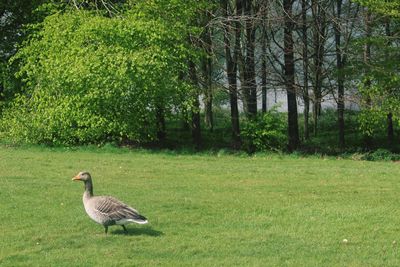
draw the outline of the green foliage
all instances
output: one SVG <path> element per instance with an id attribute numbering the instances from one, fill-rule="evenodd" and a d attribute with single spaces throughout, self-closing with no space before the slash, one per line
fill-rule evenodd
<path id="1" fill-rule="evenodd" d="M 243 139 L 245 149 L 249 151 L 258 150 L 256 151 L 275 150 L 280 150 L 284 149 L 287 143 L 287 122 L 285 114 L 277 112 L 277 106 L 265 113 L 257 115 L 257 117 L 252 119 L 246 120 L 243 124 L 241 135 Z"/>
<path id="2" fill-rule="evenodd" d="M 0 41 L 0 61 L 3 63 L 8 59 L 10 55 L 14 54 L 15 49 L 15 45 L 24 37 L 24 33 L 22 30 L 24 24 L 28 23 L 32 23 L 40 19 L 38 15 L 33 12 L 37 7 L 47 1 L 45 0 L 20 0 L 16 1 L 0 1 Z"/>
<path id="3" fill-rule="evenodd" d="M 213 88 L 213 108 L 216 109 L 221 109 L 221 107 L 230 105 L 229 104 L 229 95 L 227 91 L 222 88 L 218 87 L 217 88 Z"/>
<path id="4" fill-rule="evenodd" d="M 35 32 L 13 59 L 21 65 L 18 74 L 26 84 L 24 92 L 17 97 L 5 114 L 2 122 L 3 130 L 15 141 L 22 141 L 36 143 L 67 144 L 81 144 L 126 139 L 142 142 L 154 139 L 156 134 L 155 110 L 157 105 L 162 105 L 167 111 L 172 105 L 179 104 L 180 94 L 184 94 L 190 88 L 178 77 L 185 67 L 186 59 L 190 53 L 186 40 L 187 34 L 184 25 L 171 25 L 174 22 L 144 18 L 132 10 L 120 17 L 109 18 L 85 11 L 71 13 L 57 14 L 47 17 L 41 26 L 41 30 Z"/>
<path id="5" fill-rule="evenodd" d="M 392 152 L 386 149 L 378 149 L 376 150 L 363 155 L 361 159 L 371 161 L 396 161 L 400 160 L 400 155 Z"/>
<path id="6" fill-rule="evenodd" d="M 348 70 L 350 76 L 357 87 L 360 101 L 359 103 L 362 110 L 359 117 L 359 122 L 361 130 L 364 134 L 371 136 L 377 132 L 382 126 L 386 125 L 385 121 L 388 113 L 393 113 L 393 121 L 399 121 L 400 115 L 400 68 L 398 62 L 400 51 L 399 47 L 393 42 L 393 38 L 389 36 L 379 36 L 367 38 L 358 38 L 352 45 L 352 54 L 349 61 Z M 363 54 L 366 44 L 371 48 L 371 56 L 366 64 Z"/>
<path id="7" fill-rule="evenodd" d="M 337 131 L 337 122 L 336 124 L 337 118 L 337 110 L 332 108 L 328 108 L 324 110 L 322 110 L 320 115 L 318 119 L 318 131 L 323 132 Z"/>
<path id="8" fill-rule="evenodd" d="M 29 31 L 26 26 L 27 24 L 42 21 L 46 14 L 47 13 L 43 10 L 36 12 L 37 8 L 48 0 L 21 0 L 15 1 L 6 0 L 4 1 L 0 1 L 0 77 L 0 114 L 5 105 L 10 101 L 14 95 L 18 92 L 21 85 L 19 80 L 14 75 L 17 70 L 16 66 L 9 66 L 8 61 L 11 56 L 15 54 L 16 48 L 26 37 Z"/>
<path id="9" fill-rule="evenodd" d="M 364 134 L 368 136 L 372 136 L 376 135 L 385 131 L 387 123 L 387 113 L 383 111 L 380 107 L 375 106 L 371 106 L 373 107 L 363 109 L 359 114 L 357 118 L 359 123 L 359 128 Z M 398 117 L 393 117 L 394 122 L 398 121 Z"/>
<path id="10" fill-rule="evenodd" d="M 360 4 L 369 8 L 373 11 L 380 14 L 393 17 L 400 17 L 400 2 L 397 0 L 384 0 L 386 1 L 378 0 L 354 0 L 354 2 L 360 3 Z"/>

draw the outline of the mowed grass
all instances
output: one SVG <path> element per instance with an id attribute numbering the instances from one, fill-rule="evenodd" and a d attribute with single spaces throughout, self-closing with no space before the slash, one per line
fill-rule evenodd
<path id="1" fill-rule="evenodd" d="M 313 158 L 295 158 L 288 156 L 280 156 L 180 155 L 163 152 L 84 150 L 71 151 L 34 148 L 0 148 L 0 266 L 255 266 L 400 266 L 400 220 L 400 165 L 389 162 L 374 162 Z M 94 193 L 112 195 L 135 207 L 151 221 L 148 225 L 128 225 L 129 234 L 125 235 L 119 226 L 112 226 L 106 236 L 103 227 L 91 221 L 84 211 L 82 202 L 83 184 L 70 180 L 80 170 L 91 171 L 94 182 Z"/>

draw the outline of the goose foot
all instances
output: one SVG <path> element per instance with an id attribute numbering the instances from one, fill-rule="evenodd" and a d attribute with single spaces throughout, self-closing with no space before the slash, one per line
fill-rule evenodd
<path id="1" fill-rule="evenodd" d="M 126 225 L 121 225 L 123 228 L 126 235 L 128 232 L 125 226 Z"/>
<path id="2" fill-rule="evenodd" d="M 105 234 L 109 233 L 108 232 L 108 226 L 104 226 L 105 230 Z"/>

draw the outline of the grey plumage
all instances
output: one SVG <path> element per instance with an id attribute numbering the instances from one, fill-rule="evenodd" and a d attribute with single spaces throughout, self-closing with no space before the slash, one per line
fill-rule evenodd
<path id="1" fill-rule="evenodd" d="M 108 226 L 115 225 L 121 225 L 126 233 L 125 225 L 134 222 L 140 224 L 146 224 L 148 221 L 144 216 L 140 215 L 138 211 L 124 203 L 113 197 L 109 196 L 93 196 L 93 186 L 91 177 L 88 172 L 81 172 L 72 179 L 74 180 L 83 181 L 85 185 L 85 191 L 83 195 L 83 202 L 86 212 L 89 216 L 92 219 L 96 222 L 103 225 L 105 229 L 106 234 L 108 230 Z"/>

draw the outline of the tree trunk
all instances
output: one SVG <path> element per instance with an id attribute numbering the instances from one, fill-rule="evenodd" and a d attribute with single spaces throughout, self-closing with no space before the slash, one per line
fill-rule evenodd
<path id="1" fill-rule="evenodd" d="M 158 141 L 162 144 L 164 144 L 166 136 L 166 129 L 165 120 L 164 109 L 162 105 L 157 105 L 156 110 L 157 129 L 157 135 Z"/>
<path id="2" fill-rule="evenodd" d="M 247 105 L 248 97 L 248 92 L 244 86 L 245 82 L 245 64 L 244 57 L 242 51 L 242 28 L 241 19 L 239 19 L 243 17 L 243 0 L 235 0 L 235 4 L 236 14 L 235 13 L 236 21 L 234 25 L 235 39 L 234 54 L 237 74 L 240 82 L 240 88 L 237 83 L 238 95 L 240 91 L 243 97 L 240 99 L 242 100 L 244 113 L 248 115 L 248 103 Z"/>
<path id="3" fill-rule="evenodd" d="M 202 141 L 201 139 L 200 110 L 199 96 L 197 87 L 199 86 L 198 79 L 196 71 L 196 67 L 193 61 L 189 60 L 189 72 L 190 78 L 195 89 L 194 88 L 193 98 L 192 117 L 192 121 L 191 126 L 193 142 L 194 145 L 196 150 L 200 150 Z"/>
<path id="4" fill-rule="evenodd" d="M 387 136 L 388 144 L 391 148 L 394 144 L 394 133 L 393 120 L 393 116 L 392 112 L 389 112 L 387 115 Z M 388 17 L 385 21 L 385 28 L 386 36 L 389 37 L 388 40 L 388 46 L 392 45 L 391 44 L 390 38 L 392 34 L 391 35 L 390 25 L 390 21 Z M 386 55 L 387 59 L 389 56 L 390 55 Z"/>
<path id="5" fill-rule="evenodd" d="M 237 84 L 237 69 L 238 47 L 234 47 L 234 57 L 232 57 L 231 51 L 230 28 L 231 24 L 227 21 L 224 25 L 224 37 L 225 53 L 226 63 L 228 82 L 228 86 L 230 102 L 231 123 L 232 127 L 232 147 L 235 149 L 239 149 L 241 146 L 240 132 L 239 117 L 238 103 Z M 227 19 L 228 16 L 228 0 L 223 0 L 223 8 L 224 14 Z"/>
<path id="6" fill-rule="evenodd" d="M 303 63 L 304 75 L 303 79 L 304 81 L 303 92 L 304 112 L 303 110 L 304 120 L 304 139 L 307 140 L 309 139 L 309 110 L 310 102 L 309 97 L 308 74 L 309 65 L 308 52 L 308 44 L 307 21 L 307 0 L 302 0 L 301 5 L 302 3 L 302 27 L 303 49 Z"/>
<path id="7" fill-rule="evenodd" d="M 213 114 L 212 104 L 213 100 L 212 83 L 212 46 L 211 31 L 210 27 L 206 27 L 204 38 L 204 42 L 206 54 L 205 58 L 203 60 L 203 70 L 205 81 L 204 103 L 205 107 L 205 124 L 208 129 L 212 132 L 214 127 Z M 206 19 L 209 21 L 211 18 Z"/>
<path id="8" fill-rule="evenodd" d="M 314 19 L 314 47 L 315 51 L 314 62 L 314 95 L 313 108 L 314 132 L 314 136 L 317 136 L 318 126 L 318 119 L 321 114 L 322 89 L 323 79 L 322 75 L 323 71 L 324 49 L 326 37 L 326 18 L 324 8 L 321 8 L 320 3 L 316 0 L 312 0 L 312 11 Z"/>
<path id="9" fill-rule="evenodd" d="M 257 94 L 256 90 L 255 69 L 255 60 L 254 56 L 255 48 L 255 33 L 254 20 L 250 17 L 252 17 L 252 0 L 243 0 L 244 4 L 245 27 L 246 39 L 245 38 L 246 44 L 246 51 L 244 63 L 244 89 L 246 100 L 248 116 L 253 118 L 257 113 Z"/>
<path id="10" fill-rule="evenodd" d="M 213 112 L 212 105 L 213 107 L 213 99 L 212 84 L 212 80 L 211 73 L 212 63 L 210 59 L 206 59 L 204 63 L 203 64 L 203 70 L 205 77 L 205 81 L 204 102 L 205 114 L 204 121 L 207 128 L 212 132 L 214 127 Z"/>
<path id="11" fill-rule="evenodd" d="M 187 108 L 185 108 L 187 107 L 183 108 L 182 113 L 182 128 L 184 131 L 188 131 L 190 130 L 190 126 L 189 122 L 190 120 L 189 116 L 189 112 Z"/>
<path id="12" fill-rule="evenodd" d="M 287 92 L 288 112 L 288 135 L 289 139 L 288 148 L 290 152 L 297 149 L 299 145 L 298 119 L 296 94 L 294 76 L 295 72 L 294 65 L 294 53 L 293 32 L 293 23 L 292 12 L 293 0 L 283 0 L 284 14 L 285 12 L 284 18 L 285 22 L 284 29 L 284 59 L 285 79 L 285 83 Z"/>
<path id="13" fill-rule="evenodd" d="M 369 38 L 372 36 L 371 21 L 371 14 L 369 10 L 365 10 L 364 20 L 365 26 L 365 37 L 368 39 L 364 46 L 364 63 L 368 65 L 371 57 L 371 46 L 369 42 Z M 364 144 L 367 149 L 371 148 L 373 143 L 372 141 L 372 137 L 368 134 L 364 134 Z M 368 95 L 366 100 L 365 98 L 365 100 L 367 108 L 368 110 L 371 106 L 371 100 L 369 96 Z M 371 81 L 366 79 L 365 84 L 366 87 L 370 87 L 371 83 Z"/>
<path id="14" fill-rule="evenodd" d="M 342 149 L 346 148 L 345 147 L 345 130 L 344 111 L 345 107 L 344 98 L 344 79 L 341 77 L 339 77 L 338 82 L 338 101 L 337 106 L 338 116 L 338 120 L 339 140 L 339 147 Z"/>
<path id="15" fill-rule="evenodd" d="M 266 25 L 265 20 L 266 14 L 264 14 L 263 17 L 262 29 L 261 40 L 261 46 L 262 52 L 261 56 L 262 60 L 261 69 L 261 74 L 262 100 L 262 112 L 265 113 L 267 112 L 267 61 L 266 56 L 267 52 L 266 45 Z"/>
<path id="16" fill-rule="evenodd" d="M 394 133 L 393 122 L 393 118 L 392 120 L 393 115 L 392 113 L 388 113 L 387 118 L 387 134 L 388 142 L 389 146 L 393 146 L 394 142 Z"/>
<path id="17" fill-rule="evenodd" d="M 342 0 L 337 0 L 336 5 L 337 12 L 336 17 L 336 21 L 334 25 L 335 35 L 336 58 L 338 77 L 337 76 L 338 94 L 338 100 L 337 105 L 338 119 L 339 141 L 339 147 L 344 150 L 345 144 L 345 133 L 344 110 L 345 106 L 344 101 L 344 79 L 343 75 L 344 61 L 343 54 L 341 48 L 341 33 L 340 28 L 342 8 Z"/>
<path id="18" fill-rule="evenodd" d="M 229 69 L 228 77 L 229 89 L 231 117 L 232 131 L 232 147 L 235 149 L 239 149 L 241 146 L 240 130 L 239 121 L 238 98 L 237 95 L 236 69 L 236 67 L 232 66 L 232 62 L 228 63 L 227 61 L 227 66 Z"/>

